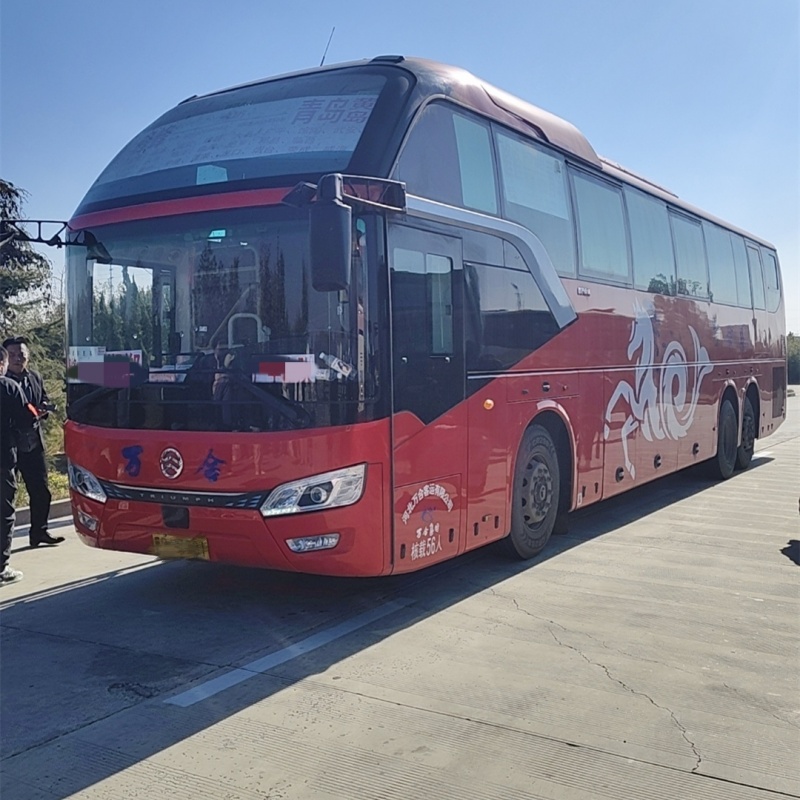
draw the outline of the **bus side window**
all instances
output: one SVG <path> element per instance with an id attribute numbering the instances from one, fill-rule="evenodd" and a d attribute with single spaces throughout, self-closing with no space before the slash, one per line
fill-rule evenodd
<path id="1" fill-rule="evenodd" d="M 779 272 L 777 259 L 774 253 L 762 247 L 763 264 L 766 289 L 767 310 L 771 312 L 776 312 L 780 304 L 781 293 Z"/>
<path id="2" fill-rule="evenodd" d="M 540 239 L 558 273 L 569 278 L 575 274 L 575 250 L 570 208 L 566 180 L 566 169 L 563 159 L 519 138 L 498 130 L 497 141 L 505 216 L 509 219 L 524 225 Z"/>
<path id="3" fill-rule="evenodd" d="M 744 241 L 739 235 L 731 234 L 731 238 L 734 260 L 734 266 L 736 275 L 737 295 L 738 305 L 745 308 L 752 309 L 752 298 L 746 249 Z"/>
<path id="4" fill-rule="evenodd" d="M 766 308 L 764 285 L 761 260 L 759 251 L 757 247 L 748 243 L 747 246 L 747 252 L 753 296 L 753 308 L 763 310 Z"/>
<path id="5" fill-rule="evenodd" d="M 737 287 L 732 244 L 730 233 L 717 225 L 704 221 L 703 226 L 708 257 L 710 294 L 712 301 L 733 305 L 737 305 Z"/>
<path id="6" fill-rule="evenodd" d="M 678 294 L 702 298 L 708 297 L 708 276 L 703 235 L 700 222 L 696 219 L 672 212 L 670 215 L 675 251 Z"/>
<path id="7" fill-rule="evenodd" d="M 676 289 L 674 255 L 667 208 L 664 202 L 625 185 L 624 193 L 629 220 L 633 260 L 634 285 L 637 289 L 667 295 L 675 295 Z"/>
<path id="8" fill-rule="evenodd" d="M 628 283 L 630 279 L 630 268 L 622 194 L 619 187 L 583 173 L 571 171 L 572 185 L 576 203 L 579 252 L 579 274 L 585 276 L 618 283 Z"/>
<path id="9" fill-rule="evenodd" d="M 480 264 L 470 264 L 465 267 L 467 296 L 465 304 L 467 311 L 467 368 L 476 371 L 496 371 L 510 368 L 558 334 L 558 326 L 531 272 Z"/>
<path id="10" fill-rule="evenodd" d="M 396 170 L 396 179 L 405 182 L 409 193 L 459 207 L 469 208 L 496 215 L 498 206 L 490 127 L 476 118 L 458 113 L 443 105 L 434 103 L 425 108 L 415 122 L 400 156 Z"/>

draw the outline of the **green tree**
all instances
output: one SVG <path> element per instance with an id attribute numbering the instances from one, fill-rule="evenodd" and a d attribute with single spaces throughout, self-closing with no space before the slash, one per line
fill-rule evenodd
<path id="1" fill-rule="evenodd" d="M 22 219 L 22 210 L 27 193 L 13 184 L 0 178 L 0 328 L 7 331 L 14 327 L 21 314 L 44 301 L 49 305 L 50 297 L 51 265 L 47 258 L 35 251 L 30 244 L 19 237 L 8 221 Z"/>
<path id="2" fill-rule="evenodd" d="M 9 220 L 23 219 L 23 206 L 27 195 L 25 191 L 0 178 L 0 341 L 11 335 L 23 335 L 28 339 L 31 356 L 31 366 L 42 374 L 49 398 L 57 407 L 44 424 L 46 450 L 50 467 L 50 488 L 55 499 L 67 496 L 67 481 L 63 456 L 63 425 L 65 417 L 65 328 L 63 304 L 53 304 L 51 300 L 51 284 L 52 270 L 49 260 L 34 250 L 30 243 L 19 237 L 17 228 L 10 225 Z M 16 500 L 18 506 L 28 505 L 28 497 L 22 486 Z"/>

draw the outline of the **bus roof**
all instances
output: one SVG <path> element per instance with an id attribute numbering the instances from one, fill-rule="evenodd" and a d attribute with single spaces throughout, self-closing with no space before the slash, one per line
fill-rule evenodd
<path id="1" fill-rule="evenodd" d="M 673 192 L 621 165 L 598 155 L 588 140 L 577 127 L 565 120 L 480 79 L 465 69 L 422 58 L 397 55 L 383 55 L 368 59 L 334 64 L 282 74 L 202 95 L 211 96 L 242 88 L 297 76 L 369 65 L 398 67 L 412 74 L 416 81 L 414 110 L 425 101 L 437 96 L 445 97 L 521 132 L 534 136 L 615 179 L 644 190 L 677 207 L 715 223 L 774 249 L 773 245 L 747 231 L 738 228 L 682 200 Z M 193 96 L 182 102 L 189 102 L 199 97 Z"/>

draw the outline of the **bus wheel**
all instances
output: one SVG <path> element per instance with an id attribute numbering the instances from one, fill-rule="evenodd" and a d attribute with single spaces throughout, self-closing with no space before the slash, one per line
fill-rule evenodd
<path id="1" fill-rule="evenodd" d="M 718 438 L 717 453 L 712 462 L 714 475 L 724 480 L 730 478 L 733 473 L 737 460 L 737 444 L 738 434 L 736 414 L 730 400 L 724 399 L 720 408 L 718 427 Z"/>
<path id="2" fill-rule="evenodd" d="M 506 540 L 511 555 L 521 559 L 529 559 L 541 552 L 549 540 L 554 527 L 559 505 L 560 479 L 557 450 L 550 435 L 541 425 L 533 425 L 526 431 L 521 444 L 514 477 L 510 534 Z"/>
<path id="3" fill-rule="evenodd" d="M 747 469 L 751 462 L 753 456 L 754 450 L 756 426 L 755 413 L 751 402 L 748 397 L 745 397 L 743 406 L 742 429 L 742 439 L 737 451 L 736 467 L 741 470 Z"/>

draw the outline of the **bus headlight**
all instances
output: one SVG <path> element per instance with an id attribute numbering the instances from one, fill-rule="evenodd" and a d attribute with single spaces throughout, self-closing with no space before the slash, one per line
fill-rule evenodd
<path id="1" fill-rule="evenodd" d="M 68 466 L 69 484 L 72 489 L 88 498 L 104 504 L 107 499 L 106 494 L 98 480 L 91 472 L 69 461 Z"/>
<path id="2" fill-rule="evenodd" d="M 366 464 L 355 466 L 317 475 L 280 485 L 271 492 L 260 508 L 261 514 L 265 517 L 320 510 L 346 506 L 356 503 L 362 496 L 365 482 Z"/>

